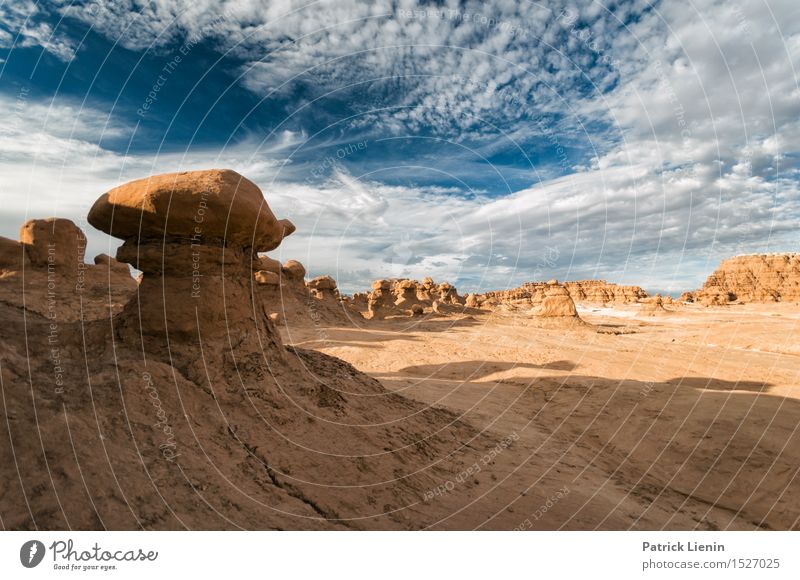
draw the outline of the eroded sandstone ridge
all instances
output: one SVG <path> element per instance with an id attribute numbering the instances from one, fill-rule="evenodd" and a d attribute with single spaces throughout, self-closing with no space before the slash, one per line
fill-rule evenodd
<path id="1" fill-rule="evenodd" d="M 648 298 L 648 294 L 641 287 L 633 285 L 621 285 L 609 283 L 604 280 L 582 280 L 578 281 L 564 282 L 565 287 L 574 301 L 601 304 L 606 304 L 610 303 L 619 304 L 635 303 Z"/>
<path id="2" fill-rule="evenodd" d="M 138 287 L 127 266 L 104 254 L 96 256 L 92 265 L 84 263 L 86 239 L 81 229 L 70 220 L 61 218 L 31 219 L 20 228 L 20 241 L 0 237 L 0 302 L 43 315 L 56 323 L 99 319 L 120 311 Z"/>
<path id="3" fill-rule="evenodd" d="M 758 254 L 737 256 L 724 260 L 720 265 L 707 279 L 702 288 L 692 293 L 683 293 L 681 300 L 698 302 L 705 305 L 723 305 L 735 302 L 747 303 L 794 302 L 800 301 L 800 253 L 781 253 L 779 254 Z"/>
<path id="4" fill-rule="evenodd" d="M 410 279 L 384 279 L 376 280 L 372 283 L 370 293 L 356 293 L 345 302 L 352 312 L 359 312 L 368 320 L 383 320 L 389 318 L 420 316 L 424 314 L 433 314 L 446 315 L 450 313 L 463 311 L 465 300 L 449 282 L 436 283 L 428 276 L 421 281 Z"/>
<path id="5" fill-rule="evenodd" d="M 603 280 L 581 280 L 579 281 L 564 282 L 560 284 L 574 303 L 611 304 L 622 304 L 635 303 L 647 298 L 648 294 L 638 286 L 626 286 L 609 283 Z M 525 309 L 538 306 L 543 302 L 550 287 L 555 281 L 551 280 L 547 282 L 528 282 L 519 287 L 507 290 L 487 292 L 473 297 L 469 302 L 479 305 L 484 305 L 489 308 L 500 305 L 513 309 L 518 308 Z"/>
<path id="6" fill-rule="evenodd" d="M 353 317 L 362 318 L 359 312 L 350 310 L 339 294 L 336 282 L 331 276 L 322 276 L 306 281 L 306 268 L 297 260 L 289 260 L 284 264 L 267 256 L 261 256 L 253 261 L 254 275 L 259 295 L 271 311 L 270 317 L 278 324 L 287 327 L 312 325 L 316 326 L 341 325 L 351 322 Z"/>
<path id="7" fill-rule="evenodd" d="M 432 489 L 443 489 L 493 449 L 498 442 L 447 411 L 388 392 L 380 383 L 333 356 L 285 346 L 272 320 L 279 307 L 264 289 L 285 278 L 299 291 L 301 283 L 320 304 L 338 299 L 334 283 L 325 277 L 303 283 L 304 269 L 297 263 L 277 264 L 258 254 L 275 249 L 294 228 L 288 221 L 276 219 L 258 187 L 233 170 L 209 170 L 154 176 L 120 186 L 103 195 L 90 210 L 89 222 L 123 241 L 116 258 L 144 271 L 135 297 L 114 318 L 60 323 L 54 333 L 49 318 L 21 308 L 0 307 L 4 423 L 0 430 L 0 461 L 11 476 L 0 479 L 0 517 L 6 529 L 215 529 L 422 528 L 446 520 L 455 528 L 473 528 L 485 522 L 486 513 L 472 513 L 468 507 L 490 484 L 487 473 L 474 474 L 435 502 L 427 503 Z M 39 225 L 25 241 L 34 251 L 3 241 L 3 263 L 42 262 Z M 68 267 L 80 254 L 65 240 L 56 267 Z M 513 469 L 500 456 L 493 472 L 502 478 Z"/>

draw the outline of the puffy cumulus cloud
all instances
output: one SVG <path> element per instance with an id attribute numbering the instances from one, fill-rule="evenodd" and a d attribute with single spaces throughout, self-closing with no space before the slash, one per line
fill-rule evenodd
<path id="1" fill-rule="evenodd" d="M 49 14 L 41 3 L 30 0 L 0 2 L 0 48 L 27 47 L 40 47 L 65 62 L 71 61 L 75 57 L 76 45 L 73 40 L 61 33 L 54 30 L 50 23 L 44 20 Z"/>
<path id="2" fill-rule="evenodd" d="M 626 142 L 606 162 L 625 162 L 630 157 L 657 155 L 666 163 L 720 163 L 728 169 L 746 157 L 755 169 L 776 171 L 775 158 L 800 149 L 796 120 L 800 117 L 800 95 L 796 65 L 800 56 L 800 4 L 780 1 L 765 4 L 726 2 L 696 2 L 688 7 L 669 2 L 659 6 L 630 27 L 631 37 L 623 36 L 617 41 L 619 56 L 638 48 L 648 58 L 625 75 L 627 81 L 600 101 L 585 103 L 596 112 L 608 114 L 626 135 Z M 631 47 L 631 38 L 638 42 Z"/>
<path id="3" fill-rule="evenodd" d="M 544 115 L 562 114 L 574 99 L 613 87 L 616 75 L 608 50 L 608 39 L 623 26 L 618 14 L 595 6 L 590 1 L 541 3 L 472 0 L 435 3 L 404 1 L 308 0 L 265 3 L 257 0 L 224 0 L 220 2 L 179 0 L 142 3 L 124 0 L 85 5 L 70 1 L 61 8 L 62 14 L 87 22 L 114 41 L 134 50 L 160 50 L 180 40 L 207 39 L 244 61 L 241 70 L 243 84 L 258 94 L 293 93 L 300 83 L 313 95 L 346 98 L 361 115 L 352 122 L 370 125 L 380 122 L 383 129 L 421 129 L 444 133 L 469 130 L 483 135 L 500 121 L 524 121 L 522 109 Z"/>

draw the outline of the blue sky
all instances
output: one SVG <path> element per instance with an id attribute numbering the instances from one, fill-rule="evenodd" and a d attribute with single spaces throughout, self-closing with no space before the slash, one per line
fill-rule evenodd
<path id="1" fill-rule="evenodd" d="M 466 290 L 503 288 L 534 279 L 599 277 L 671 293 L 698 286 L 721 258 L 737 253 L 798 250 L 800 118 L 800 8 L 795 1 L 743 2 L 406 2 L 203 0 L 88 2 L 28 2 L 0 2 L 0 99 L 5 118 L 0 131 L 0 234 L 13 238 L 25 218 L 57 215 L 74 219 L 89 233 L 91 252 L 112 251 L 116 243 L 85 224 L 86 210 L 102 192 L 122 182 L 159 172 L 228 166 L 259 183 L 276 215 L 294 220 L 299 230 L 273 255 L 303 261 L 312 275 L 333 274 L 345 291 L 365 288 L 374 277 L 401 276 L 445 278 Z"/>

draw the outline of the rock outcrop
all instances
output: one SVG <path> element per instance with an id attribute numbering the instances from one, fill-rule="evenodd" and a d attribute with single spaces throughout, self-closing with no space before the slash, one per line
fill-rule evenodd
<path id="1" fill-rule="evenodd" d="M 259 269 L 254 272 L 256 286 L 255 290 L 270 313 L 274 321 L 287 327 L 309 325 L 313 323 L 309 306 L 311 298 L 305 283 L 305 268 L 298 261 L 290 260 L 283 265 L 277 260 L 261 255 L 253 267 Z"/>
<path id="2" fill-rule="evenodd" d="M 720 265 L 708 278 L 702 288 L 693 293 L 686 293 L 680 297 L 686 301 L 698 302 L 705 305 L 724 305 L 736 302 L 747 303 L 800 302 L 800 253 L 781 253 L 779 254 L 758 254 L 737 256 L 724 260 Z"/>
<path id="3" fill-rule="evenodd" d="M 322 276 L 305 281 L 306 269 L 300 262 L 291 259 L 282 265 L 277 261 L 266 256 L 262 256 L 253 262 L 254 274 L 257 285 L 257 290 L 264 302 L 272 309 L 272 320 L 287 327 L 296 326 L 335 326 L 347 324 L 362 317 L 358 311 L 350 307 L 349 303 L 342 300 L 335 280 L 329 276 Z"/>
<path id="4" fill-rule="evenodd" d="M 367 318 L 371 320 L 382 320 L 390 316 L 399 316 L 405 313 L 395 305 L 396 299 L 392 292 L 393 280 L 377 280 L 372 283 L 372 289 L 367 298 Z"/>
<path id="5" fill-rule="evenodd" d="M 148 347 L 165 347 L 171 340 L 184 344 L 220 339 L 227 336 L 236 341 L 258 341 L 252 331 L 257 329 L 269 342 L 272 329 L 262 326 L 265 317 L 251 308 L 252 273 L 251 262 L 258 253 L 275 249 L 294 228 L 287 220 L 277 220 L 267 205 L 259 188 L 253 183 L 233 171 L 215 170 L 160 175 L 132 182 L 113 189 L 99 198 L 89 212 L 88 220 L 95 228 L 124 241 L 117 251 L 117 259 L 130 264 L 144 273 L 136 296 L 121 314 L 119 332 L 131 340 L 149 337 L 141 342 Z"/>
<path id="6" fill-rule="evenodd" d="M 90 223 L 124 240 L 116 257 L 144 271 L 138 293 L 114 319 L 60 324 L 60 346 L 55 349 L 49 342 L 50 322 L 13 307 L 0 306 L 4 422 L 0 428 L 0 458 L 15 474 L 2 480 L 0 514 L 6 529 L 238 529 L 425 528 L 457 515 L 456 526 L 471 529 L 486 521 L 483 513 L 470 516 L 469 508 L 489 483 L 477 473 L 431 503 L 422 498 L 457 478 L 499 444 L 498 440 L 461 421 L 456 415 L 400 396 L 341 360 L 321 353 L 285 346 L 269 318 L 276 305 L 264 303 L 260 290 L 288 272 L 303 277 L 297 264 L 282 265 L 279 275 L 274 264 L 257 255 L 275 248 L 292 227 L 274 217 L 258 187 L 233 171 L 214 170 L 158 176 L 124 185 L 102 196 L 91 210 Z M 15 266 L 32 259 L 19 247 L 4 240 L 2 260 Z M 316 279 L 310 290 L 328 297 L 334 292 L 332 281 Z M 104 257 L 98 267 L 110 272 L 120 269 Z M 502 453 L 493 463 L 506 461 Z"/>
<path id="7" fill-rule="evenodd" d="M 479 295 L 471 295 L 468 303 L 484 309 L 507 311 L 531 312 L 536 316 L 542 318 L 580 321 L 574 300 L 566 285 L 560 283 L 554 279 L 544 282 L 532 282 L 524 284 L 521 287 L 498 291 L 492 291 Z"/>
<path id="8" fill-rule="evenodd" d="M 554 280 L 548 282 L 547 286 L 544 290 L 544 297 L 538 305 L 534 309 L 535 314 L 540 317 L 549 318 L 578 318 L 577 310 L 574 302 L 566 288 Z"/>
<path id="9" fill-rule="evenodd" d="M 580 280 L 576 281 L 564 282 L 563 284 L 575 302 L 583 302 L 599 304 L 622 304 L 635 303 L 648 298 L 648 294 L 640 286 L 626 285 L 620 285 L 609 283 L 604 280 Z"/>
<path id="10" fill-rule="evenodd" d="M 581 280 L 562 283 L 563 288 L 567 291 L 573 302 L 578 303 L 582 302 L 596 304 L 624 304 L 638 302 L 647 298 L 648 294 L 640 286 L 626 286 L 609 283 L 603 280 Z M 486 308 L 500 307 L 512 310 L 520 309 L 525 310 L 542 303 L 545 298 L 548 287 L 553 285 L 557 281 L 552 280 L 545 282 L 528 282 L 519 287 L 506 290 L 492 291 L 476 296 L 470 302 Z"/>
<path id="11" fill-rule="evenodd" d="M 466 300 L 458 294 L 457 288 L 447 282 L 436 284 L 431 277 L 427 277 L 421 282 L 411 279 L 383 279 L 374 281 L 370 292 L 365 295 L 356 293 L 349 302 L 354 309 L 363 311 L 363 306 L 366 301 L 365 318 L 379 320 L 391 317 L 420 316 L 426 312 L 444 315 L 463 310 Z"/>
<path id="12" fill-rule="evenodd" d="M 656 294 L 655 296 L 642 302 L 640 313 L 647 316 L 657 316 L 669 313 L 669 311 L 664 308 L 664 300 L 660 294 Z"/>
<path id="13" fill-rule="evenodd" d="M 320 276 L 309 280 L 306 284 L 311 298 L 310 309 L 312 319 L 316 324 L 339 325 L 345 325 L 356 318 L 361 319 L 361 314 L 357 311 L 348 307 L 341 297 L 335 280 L 329 276 Z"/>
<path id="14" fill-rule="evenodd" d="M 540 303 L 544 297 L 544 290 L 545 284 L 539 284 L 536 286 L 531 285 L 505 290 L 489 291 L 479 295 L 473 295 L 473 299 L 469 302 L 481 308 L 493 309 L 499 307 L 508 310 L 528 310 L 533 306 Z"/>
<path id="15" fill-rule="evenodd" d="M 43 315 L 55 323 L 107 318 L 120 311 L 135 293 L 137 285 L 127 266 L 103 254 L 96 256 L 93 264 L 86 264 L 84 260 L 86 238 L 81 229 L 70 220 L 61 218 L 31 219 L 20 228 L 20 242 L 0 237 L 0 302 Z"/>

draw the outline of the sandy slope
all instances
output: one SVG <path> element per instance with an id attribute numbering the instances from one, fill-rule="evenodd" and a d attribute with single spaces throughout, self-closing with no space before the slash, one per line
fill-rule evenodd
<path id="1" fill-rule="evenodd" d="M 637 528 L 710 529 L 797 528 L 800 524 L 800 386 L 800 309 L 796 305 L 711 307 L 675 306 L 671 314 L 644 317 L 638 304 L 610 309 L 587 306 L 580 308 L 587 325 L 541 324 L 523 313 L 499 313 L 419 321 L 406 319 L 376 323 L 369 328 L 294 328 L 290 330 L 293 343 L 340 357 L 380 380 L 387 388 L 427 404 L 448 408 L 496 439 L 519 438 L 516 445 L 500 452 L 495 465 L 479 461 L 476 467 L 483 491 L 467 510 L 483 515 L 482 528 Z M 472 526 L 457 513 L 433 527 Z M 444 492 L 429 501 L 446 501 Z"/>

